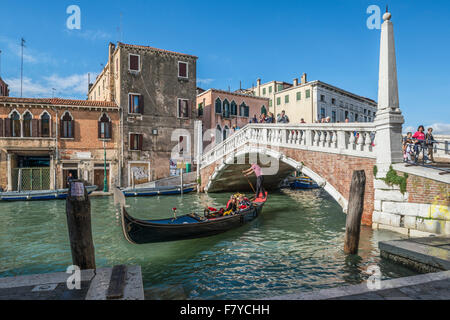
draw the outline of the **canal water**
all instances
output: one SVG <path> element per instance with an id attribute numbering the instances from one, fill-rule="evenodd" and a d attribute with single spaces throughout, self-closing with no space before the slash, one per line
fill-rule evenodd
<path id="1" fill-rule="evenodd" d="M 91 197 L 93 232 L 96 255 L 97 267 L 112 266 L 118 264 L 141 265 L 147 299 L 255 299 L 296 292 L 365 282 L 369 276 L 366 271 L 369 266 L 379 266 L 383 279 L 412 275 L 416 273 L 379 258 L 378 241 L 402 238 L 401 235 L 387 231 L 375 231 L 367 227 L 362 227 L 359 254 L 349 256 L 343 253 L 343 245 L 346 217 L 337 203 L 321 190 L 307 191 L 289 191 L 271 194 L 260 217 L 251 223 L 226 233 L 206 238 L 165 243 L 141 245 L 132 245 L 125 240 L 115 211 L 112 197 Z M 62 271 L 72 264 L 65 213 L 65 201 L 0 203 L 0 277 Z M 206 205 L 217 207 L 226 202 L 230 194 L 192 194 L 180 196 L 137 198 L 128 198 L 129 211 L 134 217 L 150 219 L 172 216 L 171 208 L 177 207 L 178 213 L 201 212 Z"/>

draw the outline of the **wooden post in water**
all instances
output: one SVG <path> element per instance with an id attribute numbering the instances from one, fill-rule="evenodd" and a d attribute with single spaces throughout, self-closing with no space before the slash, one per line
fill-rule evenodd
<path id="1" fill-rule="evenodd" d="M 82 270 L 89 269 L 96 269 L 95 254 L 92 235 L 91 222 L 91 210 L 89 197 L 83 181 L 81 180 L 74 180 L 69 183 L 69 189 L 66 202 L 66 211 L 68 228 L 72 255 L 73 264 L 77 266 Z"/>
<path id="2" fill-rule="evenodd" d="M 356 254 L 358 251 L 359 240 L 360 236 L 361 220 L 364 207 L 364 198 L 366 178 L 364 169 L 359 171 L 354 171 L 353 174 L 350 189 L 347 218 L 346 219 L 346 230 L 344 244 L 344 252 L 348 254 Z"/>

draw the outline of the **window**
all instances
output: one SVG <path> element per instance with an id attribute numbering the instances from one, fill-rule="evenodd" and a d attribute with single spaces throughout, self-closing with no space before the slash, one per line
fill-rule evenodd
<path id="1" fill-rule="evenodd" d="M 368 116 L 372 115 L 371 114 L 371 112 L 372 111 L 368 110 Z"/>
<path id="2" fill-rule="evenodd" d="M 263 95 L 266 95 L 266 88 L 263 88 Z"/>
<path id="3" fill-rule="evenodd" d="M 231 103 L 231 115 L 233 116 L 237 116 L 237 105 L 235 101 L 233 100 Z"/>
<path id="4" fill-rule="evenodd" d="M 11 130 L 9 134 L 7 134 L 7 136 L 16 137 L 21 137 L 21 127 L 20 116 L 17 111 L 14 111 L 10 116 Z"/>
<path id="5" fill-rule="evenodd" d="M 321 108 L 321 112 L 320 117 L 321 119 L 326 118 L 326 115 L 325 108 Z"/>
<path id="6" fill-rule="evenodd" d="M 285 95 L 285 103 L 289 103 L 289 95 Z"/>
<path id="7" fill-rule="evenodd" d="M 132 133 L 128 136 L 130 136 L 130 150 L 135 151 L 141 151 L 143 148 L 143 136 L 142 134 L 138 134 Z"/>
<path id="8" fill-rule="evenodd" d="M 277 105 L 280 105 L 281 103 L 281 98 L 279 97 L 277 97 Z"/>
<path id="9" fill-rule="evenodd" d="M 132 71 L 139 72 L 140 70 L 140 56 L 138 55 L 133 54 L 129 54 L 129 70 Z"/>
<path id="10" fill-rule="evenodd" d="M 282 91 L 283 89 L 283 85 L 282 84 L 278 84 L 277 88 L 278 86 L 277 91 Z"/>
<path id="11" fill-rule="evenodd" d="M 106 114 L 103 114 L 98 124 L 98 138 L 101 139 L 111 139 L 112 128 L 112 124 L 109 118 Z"/>
<path id="12" fill-rule="evenodd" d="M 225 118 L 229 118 L 230 116 L 230 107 L 229 102 L 226 98 L 223 102 L 223 117 Z"/>
<path id="13" fill-rule="evenodd" d="M 23 136 L 26 137 L 32 137 L 32 120 L 33 118 L 31 113 L 27 111 L 24 116 L 23 119 Z"/>
<path id="14" fill-rule="evenodd" d="M 265 106 L 264 104 L 261 108 L 261 114 L 267 115 L 267 111 Z"/>
<path id="15" fill-rule="evenodd" d="M 203 116 L 203 103 L 199 103 L 198 106 L 198 115 L 199 117 Z"/>
<path id="16" fill-rule="evenodd" d="M 297 92 L 296 95 L 296 99 L 297 101 L 301 100 L 301 92 Z"/>
<path id="17" fill-rule="evenodd" d="M 178 118 L 189 118 L 189 100 L 185 99 L 178 99 Z"/>
<path id="18" fill-rule="evenodd" d="M 178 77 L 183 78 L 188 78 L 188 63 L 184 62 L 178 62 Z"/>
<path id="19" fill-rule="evenodd" d="M 321 95 L 320 97 L 320 101 L 325 102 L 325 95 Z"/>
<path id="20" fill-rule="evenodd" d="M 270 99 L 269 102 L 269 107 L 272 107 L 272 99 Z"/>
<path id="21" fill-rule="evenodd" d="M 331 101 L 334 106 L 336 102 L 336 99 L 334 98 L 332 98 Z"/>
<path id="22" fill-rule="evenodd" d="M 61 119 L 61 132 L 60 134 L 61 138 L 74 138 L 74 122 L 72 117 L 69 112 L 66 111 Z"/>
<path id="23" fill-rule="evenodd" d="M 247 106 L 246 105 L 244 101 L 240 106 L 239 108 L 240 112 L 240 116 L 249 118 L 249 107 Z"/>
<path id="24" fill-rule="evenodd" d="M 305 95 L 306 98 L 310 98 L 310 90 L 308 90 L 310 89 L 306 90 Z"/>
<path id="25" fill-rule="evenodd" d="M 221 114 L 222 112 L 222 103 L 220 99 L 221 98 L 217 98 L 215 102 L 215 113 L 217 114 Z"/>
<path id="26" fill-rule="evenodd" d="M 138 94 L 129 94 L 129 113 L 132 114 L 143 114 L 143 96 Z"/>
<path id="27" fill-rule="evenodd" d="M 40 119 L 40 123 L 41 129 L 40 128 L 41 137 L 50 137 L 50 115 L 46 112 L 45 112 L 41 115 Z"/>
<path id="28" fill-rule="evenodd" d="M 272 93 L 272 86 L 269 86 L 269 94 Z"/>
<path id="29" fill-rule="evenodd" d="M 355 114 L 355 122 L 359 121 L 358 120 L 358 114 Z"/>
<path id="30" fill-rule="evenodd" d="M 188 141 L 188 136 L 179 136 L 178 151 L 179 158 L 180 157 L 182 157 L 186 154 L 184 153 L 189 154 Z"/>
<path id="31" fill-rule="evenodd" d="M 335 123 L 337 119 L 336 116 L 336 111 L 332 111 L 332 122 Z"/>
<path id="32" fill-rule="evenodd" d="M 345 115 L 344 118 L 347 119 L 348 119 L 349 112 L 347 111 L 345 111 Z"/>

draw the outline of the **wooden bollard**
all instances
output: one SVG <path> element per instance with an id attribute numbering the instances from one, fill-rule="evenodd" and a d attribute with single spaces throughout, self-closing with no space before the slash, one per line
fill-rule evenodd
<path id="1" fill-rule="evenodd" d="M 79 180 L 72 180 L 69 185 L 69 189 L 66 202 L 66 213 L 72 256 L 73 264 L 77 266 L 82 270 L 91 269 L 96 269 L 95 254 L 92 235 L 91 222 L 91 209 L 89 197 L 83 181 Z"/>
<path id="2" fill-rule="evenodd" d="M 350 189 L 347 218 L 346 219 L 346 230 L 344 244 L 344 252 L 348 254 L 355 254 L 358 252 L 358 248 L 360 236 L 361 222 L 362 215 L 364 207 L 364 198 L 366 178 L 364 169 L 359 171 L 354 171 L 353 174 Z"/>

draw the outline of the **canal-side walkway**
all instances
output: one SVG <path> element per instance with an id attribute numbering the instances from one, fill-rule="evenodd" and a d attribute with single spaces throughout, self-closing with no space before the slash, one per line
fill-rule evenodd
<path id="1" fill-rule="evenodd" d="M 320 290 L 309 292 L 291 294 L 268 298 L 265 300 L 450 300 L 450 271 L 434 273 L 381 281 L 379 289 L 370 289 L 367 283 L 363 283 L 358 285 L 340 287 Z"/>
<path id="2" fill-rule="evenodd" d="M 0 300 L 113 300 L 144 300 L 144 295 L 141 268 L 138 266 L 117 266 L 113 268 L 104 268 L 93 270 L 81 270 L 79 280 L 79 287 L 74 286 L 76 283 L 74 275 L 63 272 L 30 275 L 2 278 L 0 278 Z"/>

